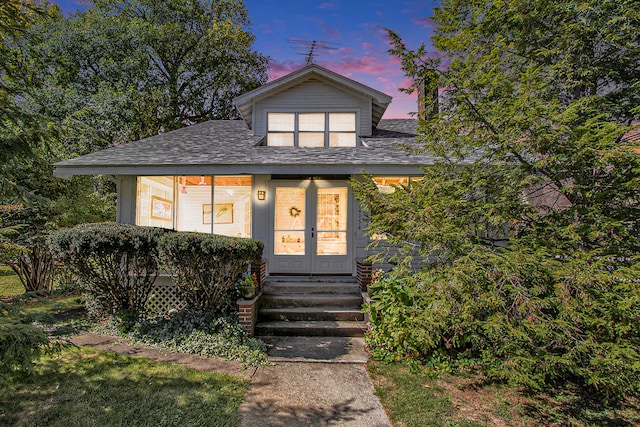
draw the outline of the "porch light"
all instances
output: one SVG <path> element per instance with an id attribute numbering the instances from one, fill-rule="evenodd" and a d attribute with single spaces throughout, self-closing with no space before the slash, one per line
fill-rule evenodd
<path id="1" fill-rule="evenodd" d="M 263 201 L 265 200 L 266 196 L 266 191 L 262 190 L 260 190 L 257 192 L 258 196 L 257 195 L 258 200 Z"/>
<path id="2" fill-rule="evenodd" d="M 202 186 L 206 185 L 205 178 L 206 177 L 202 176 L 200 178 L 200 183 L 199 181 L 198 185 Z"/>

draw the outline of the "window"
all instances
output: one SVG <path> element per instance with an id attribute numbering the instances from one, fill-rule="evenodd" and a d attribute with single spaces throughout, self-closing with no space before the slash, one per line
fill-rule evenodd
<path id="1" fill-rule="evenodd" d="M 356 113 L 342 113 L 268 113 L 267 134 L 267 146 L 326 147 L 356 147 Z"/>
<path id="2" fill-rule="evenodd" d="M 242 237 L 251 237 L 251 210 L 252 180 L 251 176 L 142 176 L 137 179 L 136 224 L 174 229 L 180 231 L 192 231 Z"/>

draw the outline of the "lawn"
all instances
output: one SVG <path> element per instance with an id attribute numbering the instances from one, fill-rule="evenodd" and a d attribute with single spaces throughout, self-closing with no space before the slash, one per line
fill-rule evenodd
<path id="1" fill-rule="evenodd" d="M 157 362 L 146 359 L 66 345 L 61 352 L 40 358 L 34 365 L 31 373 L 14 372 L 0 376 L 0 425 L 33 426 L 236 426 L 237 412 L 249 384 L 243 379 L 213 372 L 199 371 L 181 365 Z M 83 317 L 82 301 L 78 296 L 61 296 L 52 298 L 22 297 L 15 299 L 1 311 L 8 321 L 30 318 L 45 324 L 48 331 L 57 335 L 78 332 L 93 325 Z"/>
<path id="2" fill-rule="evenodd" d="M 0 298 L 4 298 L 16 296 L 25 293 L 25 288 L 21 283 L 18 277 L 8 266 L 0 265 Z"/>
<path id="3" fill-rule="evenodd" d="M 370 361 L 368 367 L 377 394 L 395 426 L 401 427 L 452 426 L 468 427 L 483 426 L 585 426 L 640 426 L 640 403 L 636 400 L 608 406 L 593 396 L 586 396 L 577 390 L 556 390 L 553 395 L 545 394 L 528 395 L 517 388 L 489 383 L 480 378 L 468 377 L 444 376 L 438 379 L 430 378 L 420 373 L 413 373 L 402 363 L 386 364 Z"/>
<path id="4" fill-rule="evenodd" d="M 238 409 L 249 384 L 243 379 L 213 372 L 199 371 L 179 365 L 158 362 L 85 348 L 69 348 L 52 357 L 45 357 L 36 363 L 34 371 L 31 375 L 13 375 L 3 380 L 0 386 L 0 425 L 33 426 L 123 426 L 127 425 L 146 426 L 235 426 Z"/>

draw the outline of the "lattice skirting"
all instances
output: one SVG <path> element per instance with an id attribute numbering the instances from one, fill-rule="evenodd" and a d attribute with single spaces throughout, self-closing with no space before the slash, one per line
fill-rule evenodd
<path id="1" fill-rule="evenodd" d="M 173 309 L 179 310 L 186 305 L 179 297 L 177 287 L 173 284 L 163 284 L 161 285 L 154 285 L 148 301 L 147 302 L 147 306 L 148 314 L 152 316 L 157 315 L 164 315 Z"/>

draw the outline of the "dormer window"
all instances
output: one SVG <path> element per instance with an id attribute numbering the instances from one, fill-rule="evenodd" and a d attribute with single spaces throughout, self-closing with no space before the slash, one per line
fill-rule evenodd
<path id="1" fill-rule="evenodd" d="M 269 112 L 267 116 L 267 146 L 328 147 L 356 147 L 356 114 L 347 112 L 280 113 Z"/>

